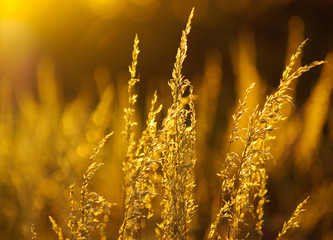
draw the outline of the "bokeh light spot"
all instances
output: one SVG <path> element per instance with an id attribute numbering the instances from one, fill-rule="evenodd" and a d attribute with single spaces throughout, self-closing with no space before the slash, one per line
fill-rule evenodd
<path id="1" fill-rule="evenodd" d="M 87 6 L 93 13 L 103 18 L 111 18 L 117 16 L 123 9 L 127 1 L 125 0 L 83 0 L 83 4 Z"/>

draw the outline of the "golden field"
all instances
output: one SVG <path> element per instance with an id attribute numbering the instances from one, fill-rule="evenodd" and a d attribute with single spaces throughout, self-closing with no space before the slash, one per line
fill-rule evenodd
<path id="1" fill-rule="evenodd" d="M 328 52 L 323 59 L 314 58 L 305 63 L 301 60 L 313 43 L 304 39 L 305 24 L 300 17 L 291 17 L 289 21 L 286 48 L 284 69 L 272 85 L 262 78 L 257 63 L 260 45 L 256 45 L 254 32 L 248 24 L 240 27 L 235 40 L 230 45 L 229 53 L 234 82 L 229 85 L 221 53 L 216 48 L 206 52 L 203 60 L 202 73 L 188 78 L 186 63 L 191 62 L 192 34 L 196 27 L 197 8 L 193 8 L 183 29 L 179 31 L 178 48 L 172 56 L 176 55 L 169 78 L 162 75 L 146 83 L 144 75 L 140 73 L 140 66 L 146 64 L 141 59 L 146 47 L 140 33 L 131 37 L 131 55 L 127 53 L 129 73 L 120 72 L 115 79 L 111 71 L 115 66 L 97 65 L 90 73 L 92 81 L 85 81 L 79 88 L 73 83 L 62 83 L 58 68 L 61 63 L 48 56 L 38 57 L 30 65 L 36 66 L 31 77 L 17 57 L 22 48 L 8 54 L 2 46 L 3 58 L 8 56 L 8 62 L 4 61 L 0 85 L 0 187 L 0 236 L 4 239 L 242 239 L 329 239 L 333 236 L 332 221 L 333 186 L 331 179 L 332 172 L 333 126 L 332 90 L 333 86 L 333 52 Z M 303 101 L 298 101 L 301 81 L 304 76 L 317 77 Z M 11 39 L 4 38 L 3 46 L 10 46 Z M 97 7 L 92 9 L 100 14 L 107 14 Z M 198 18 L 203 16 L 199 6 Z M 68 95 L 66 86 L 73 90 Z M 153 49 L 163 48 L 162 43 Z M 22 82 L 25 77 L 33 80 Z M 316 71 L 318 75 L 306 75 Z"/>

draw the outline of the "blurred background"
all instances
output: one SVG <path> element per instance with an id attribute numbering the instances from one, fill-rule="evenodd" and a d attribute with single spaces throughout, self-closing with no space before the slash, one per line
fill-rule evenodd
<path id="1" fill-rule="evenodd" d="M 198 99 L 198 148 L 196 200 L 199 206 L 191 231 L 192 239 L 203 239 L 216 211 L 219 181 L 215 173 L 220 170 L 226 151 L 226 144 L 230 132 L 231 118 L 237 99 L 242 98 L 246 88 L 255 81 L 256 87 L 248 103 L 249 110 L 265 100 L 265 96 L 278 86 L 281 75 L 291 55 L 305 38 L 309 38 L 300 61 L 296 65 L 307 64 L 314 60 L 329 60 L 325 67 L 318 67 L 303 75 L 294 85 L 296 90 L 289 93 L 294 97 L 295 107 L 287 107 L 284 112 L 291 117 L 280 125 L 273 151 L 275 163 L 269 166 L 268 195 L 270 201 L 266 206 L 264 239 L 273 239 L 299 202 L 311 195 L 310 202 L 301 224 L 302 228 L 289 239 L 333 239 L 333 213 L 330 206 L 333 202 L 333 113 L 331 92 L 333 85 L 333 1 L 329 0 L 87 0 L 0 0 L 0 87 L 1 114 L 0 135 L 0 235 L 5 239 L 30 239 L 30 223 L 34 223 L 41 239 L 57 239 L 46 216 L 51 215 L 65 228 L 68 212 L 63 211 L 63 206 L 67 206 L 68 186 L 74 182 L 79 182 L 93 148 L 108 131 L 116 131 L 105 149 L 104 158 L 106 164 L 93 187 L 111 201 L 121 206 L 122 196 L 121 163 L 124 151 L 121 134 L 123 128 L 123 109 L 126 105 L 128 72 L 134 37 L 137 32 L 140 40 L 140 52 L 138 70 L 141 80 L 136 90 L 139 94 L 137 117 L 140 126 L 144 123 L 149 101 L 155 88 L 166 110 L 171 99 L 167 82 L 170 77 L 180 37 L 192 7 L 195 6 L 195 13 L 188 41 L 189 48 L 183 71 L 185 76 L 193 82 Z M 122 219 L 120 207 L 115 207 L 110 223 L 109 238 L 114 240 Z"/>

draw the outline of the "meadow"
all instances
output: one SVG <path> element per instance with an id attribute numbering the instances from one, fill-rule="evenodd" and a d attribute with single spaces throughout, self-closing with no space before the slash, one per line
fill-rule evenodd
<path id="1" fill-rule="evenodd" d="M 182 33 L 170 79 L 166 79 L 164 84 L 169 86 L 169 95 L 156 91 L 141 97 L 138 87 L 142 81 L 138 68 L 140 57 L 140 37 L 135 35 L 128 76 L 110 82 L 108 69 L 104 67 L 96 68 L 94 75 L 99 100 L 95 102 L 88 88 L 83 88 L 71 102 L 63 103 L 55 72 L 56 65 L 48 58 L 40 60 L 37 70 L 38 85 L 37 98 L 29 90 L 14 102 L 11 101 L 11 90 L 6 79 L 1 80 L 0 130 L 0 145 L 1 224 L 0 235 L 5 239 L 219 239 L 330 239 L 333 235 L 330 205 L 333 201 L 333 186 L 331 181 L 333 129 L 331 95 L 333 84 L 333 53 L 329 53 L 325 59 L 301 64 L 302 55 L 311 45 L 296 28 L 291 28 L 285 68 L 274 89 L 261 80 L 255 65 L 255 49 L 251 33 L 245 29 L 240 35 L 238 43 L 233 50 L 233 68 L 236 76 L 235 91 L 236 98 L 230 112 L 225 112 L 228 126 L 223 129 L 219 125 L 221 101 L 225 98 L 220 94 L 224 79 L 220 56 L 215 53 L 207 54 L 205 69 L 201 82 L 198 86 L 186 77 L 182 67 L 191 48 L 191 21 L 195 16 L 193 8 Z M 313 68 L 320 68 L 321 74 L 301 110 L 294 105 L 297 83 Z"/>

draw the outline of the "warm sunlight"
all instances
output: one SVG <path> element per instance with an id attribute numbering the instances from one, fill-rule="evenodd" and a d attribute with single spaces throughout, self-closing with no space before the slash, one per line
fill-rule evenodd
<path id="1" fill-rule="evenodd" d="M 233 240 L 332 239 L 333 206 L 333 62 L 332 1 L 255 0 L 0 0 L 0 238 L 8 240 L 44 239 L 57 240 L 131 240 L 170 239 L 191 240 L 214 239 Z"/>
<path id="2" fill-rule="evenodd" d="M 106 18 L 107 17 L 114 17 L 118 15 L 123 9 L 127 1 L 128 0 L 81 0 L 82 4 L 87 6 L 92 12 L 98 16 Z"/>

